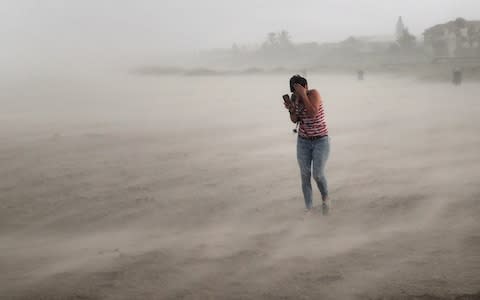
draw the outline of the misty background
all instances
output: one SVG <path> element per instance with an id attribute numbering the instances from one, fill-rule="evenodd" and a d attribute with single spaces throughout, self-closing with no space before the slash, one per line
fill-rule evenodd
<path id="1" fill-rule="evenodd" d="M 339 42 L 351 36 L 376 36 L 393 37 L 397 17 L 402 15 L 409 32 L 421 40 L 425 28 L 462 17 L 468 20 L 480 18 L 480 2 L 472 0 L 377 1 L 373 0 L 353 1 L 345 0 L 297 1 L 200 1 L 62 1 L 58 0 L 40 1 L 27 0 L 21 1 L 3 0 L 0 6 L 2 46 L 0 60 L 3 74 L 24 76 L 28 73 L 58 71 L 68 67 L 95 68 L 101 66 L 109 68 L 168 63 L 170 65 L 185 64 L 186 61 L 196 65 L 202 65 L 196 56 L 201 51 L 220 48 L 229 48 L 234 45 L 260 46 L 270 32 L 288 31 L 294 43 L 314 42 L 318 43 Z"/>

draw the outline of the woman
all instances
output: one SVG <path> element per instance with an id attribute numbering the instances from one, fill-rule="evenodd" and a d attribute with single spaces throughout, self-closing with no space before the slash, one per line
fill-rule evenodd
<path id="1" fill-rule="evenodd" d="M 311 211 L 312 207 L 312 196 L 311 177 L 313 177 L 320 191 L 322 198 L 322 211 L 324 215 L 328 214 L 330 207 L 327 182 L 325 175 L 325 167 L 330 151 L 328 132 L 323 104 L 321 97 L 315 89 L 309 90 L 307 80 L 299 75 L 295 75 L 290 80 L 290 89 L 293 94 L 294 101 L 284 104 L 289 111 L 291 121 L 299 124 L 297 144 L 297 158 L 300 169 L 303 194 L 307 212 Z"/>

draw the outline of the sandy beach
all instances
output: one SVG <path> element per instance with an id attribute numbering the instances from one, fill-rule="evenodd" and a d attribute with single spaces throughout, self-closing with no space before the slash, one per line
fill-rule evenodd
<path id="1" fill-rule="evenodd" d="M 325 218 L 318 209 L 320 194 L 315 188 L 313 214 L 305 215 L 295 151 L 296 139 L 280 96 L 288 91 L 288 75 L 186 77 L 182 76 L 137 76 L 124 71 L 98 74 L 55 75 L 1 83 L 0 101 L 0 299 L 480 299 L 480 84 L 470 81 L 457 88 L 451 84 L 390 75 L 368 74 L 362 83 L 347 75 L 308 74 L 309 87 L 318 89 L 325 102 L 332 146 L 327 172 L 333 205 L 331 215 Z"/>

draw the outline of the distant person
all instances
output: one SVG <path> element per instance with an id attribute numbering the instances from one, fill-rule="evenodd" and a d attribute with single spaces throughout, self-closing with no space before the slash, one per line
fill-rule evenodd
<path id="1" fill-rule="evenodd" d="M 460 69 L 459 68 L 455 68 L 455 70 L 453 72 L 452 80 L 454 85 L 461 85 L 462 81 L 462 73 Z"/>
<path id="2" fill-rule="evenodd" d="M 295 75 L 290 80 L 290 89 L 293 101 L 285 101 L 285 107 L 289 110 L 290 116 L 290 120 L 294 123 L 299 123 L 297 143 L 297 160 L 300 168 L 302 188 L 306 209 L 307 212 L 311 211 L 313 205 L 312 196 L 311 177 L 313 177 L 320 191 L 322 199 L 322 211 L 324 215 L 327 215 L 330 209 L 330 204 L 325 169 L 330 150 L 328 131 L 322 98 L 316 89 L 309 90 L 307 80 L 299 75 Z"/>
<path id="3" fill-rule="evenodd" d="M 362 70 L 358 70 L 357 73 L 357 77 L 359 81 L 360 79 L 360 81 L 364 80 L 364 71 Z"/>

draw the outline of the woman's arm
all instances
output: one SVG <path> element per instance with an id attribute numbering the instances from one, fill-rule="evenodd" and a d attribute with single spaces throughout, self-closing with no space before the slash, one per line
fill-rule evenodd
<path id="1" fill-rule="evenodd" d="M 292 94 L 292 98 L 290 101 L 290 97 L 287 96 L 289 95 L 285 95 L 284 97 L 288 97 L 289 100 L 288 101 L 284 101 L 284 105 L 287 110 L 289 111 L 290 119 L 293 123 L 297 123 L 299 119 L 297 113 L 296 104 L 296 99 L 294 94 Z"/>
<path id="2" fill-rule="evenodd" d="M 296 108 L 295 105 L 292 105 L 293 108 L 289 108 L 290 118 L 290 119 L 293 123 L 297 123 L 298 121 L 298 116 L 296 112 Z"/>
<path id="3" fill-rule="evenodd" d="M 307 95 L 307 90 L 302 86 L 298 84 L 295 84 L 294 87 L 297 94 L 303 102 L 308 116 L 311 117 L 315 116 L 317 114 L 320 107 L 321 99 L 320 95 L 317 90 L 312 90 Z"/>
<path id="4" fill-rule="evenodd" d="M 296 105 L 292 102 L 287 103 L 289 104 L 285 103 L 284 104 L 286 109 L 289 111 L 290 119 L 293 123 L 297 123 L 298 122 L 298 118 L 296 110 Z"/>

